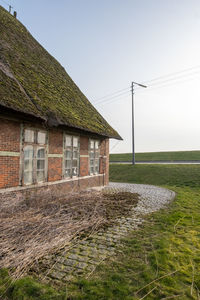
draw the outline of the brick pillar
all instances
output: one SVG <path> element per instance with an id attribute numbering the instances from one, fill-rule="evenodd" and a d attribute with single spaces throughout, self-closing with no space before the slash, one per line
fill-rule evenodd
<path id="1" fill-rule="evenodd" d="M 63 156 L 62 158 L 63 152 L 63 133 L 56 130 L 50 130 L 49 133 L 49 148 L 48 167 L 48 181 L 54 181 L 61 180 L 62 178 L 62 170 Z M 52 154 L 52 158 L 51 156 Z"/>
<path id="2" fill-rule="evenodd" d="M 105 180 L 105 184 L 108 185 L 109 181 L 109 139 L 106 139 L 105 144 L 105 150 L 106 156 L 105 161 L 106 159 L 105 166 L 106 173 Z"/>
<path id="3" fill-rule="evenodd" d="M 100 172 L 101 174 L 105 173 L 104 181 L 104 185 L 107 185 L 109 182 L 109 139 L 106 139 L 101 142 L 100 151 L 100 157 L 101 155 L 100 162 Z"/>
<path id="4" fill-rule="evenodd" d="M 81 136 L 80 139 L 80 176 L 85 176 L 89 175 L 89 155 L 88 150 L 89 144 L 88 146 L 89 141 L 88 137 Z"/>

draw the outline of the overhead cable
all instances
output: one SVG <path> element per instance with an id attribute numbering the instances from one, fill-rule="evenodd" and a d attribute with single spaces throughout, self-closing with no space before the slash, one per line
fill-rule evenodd
<path id="1" fill-rule="evenodd" d="M 122 89 L 112 93 L 104 96 L 97 99 L 96 99 L 95 103 L 98 102 L 98 101 L 111 96 L 115 94 L 121 93 L 123 91 L 130 89 L 130 87 L 128 87 L 123 89 Z"/>

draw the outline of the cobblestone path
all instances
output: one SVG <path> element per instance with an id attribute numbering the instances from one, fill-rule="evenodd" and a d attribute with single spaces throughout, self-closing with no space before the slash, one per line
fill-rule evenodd
<path id="1" fill-rule="evenodd" d="M 155 186 L 138 184 L 111 183 L 106 189 L 111 192 L 127 191 L 140 194 L 140 198 L 137 206 L 133 208 L 129 217 L 122 217 L 118 219 L 115 226 L 109 228 L 105 231 L 101 231 L 95 234 L 90 235 L 87 239 L 77 242 L 70 250 L 64 251 L 53 258 L 47 258 L 43 262 L 43 266 L 48 266 L 44 273 L 47 280 L 59 281 L 64 282 L 69 281 L 75 276 L 92 273 L 97 265 L 110 256 L 114 255 L 116 246 L 120 241 L 123 238 L 130 232 L 137 229 L 143 222 L 143 216 L 158 210 L 162 208 L 172 200 L 174 199 L 175 193 L 169 190 Z"/>

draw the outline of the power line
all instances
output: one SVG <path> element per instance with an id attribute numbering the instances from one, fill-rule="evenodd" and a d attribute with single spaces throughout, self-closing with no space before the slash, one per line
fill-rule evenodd
<path id="1" fill-rule="evenodd" d="M 200 71 L 196 72 L 195 72 L 188 74 L 183 74 L 185 75 L 175 77 L 169 80 L 162 81 L 155 84 L 149 85 L 148 86 L 148 90 L 154 89 L 155 88 L 159 88 L 164 86 L 168 86 L 172 85 L 177 82 L 179 83 L 184 82 L 189 80 L 194 79 L 194 76 L 200 75 Z M 188 77 L 192 76 L 192 78 L 188 78 Z M 166 83 L 168 82 L 168 84 L 164 84 Z M 184 80 L 181 79 L 186 79 Z"/>
<path id="2" fill-rule="evenodd" d="M 96 100 L 94 103 L 98 102 L 98 101 L 111 96 L 115 94 L 119 93 L 128 89 L 130 89 L 130 87 L 128 87 L 123 89 L 122 89 L 112 93 L 104 96 L 97 99 Z"/>
<path id="3" fill-rule="evenodd" d="M 199 66 L 195 66 L 190 68 L 185 69 L 175 72 L 160 76 L 145 82 L 145 83 L 149 83 L 154 81 L 158 81 L 158 80 L 163 78 L 172 77 L 174 75 L 187 72 L 188 71 L 190 71 L 194 69 L 200 68 L 200 65 L 197 65 Z"/>
<path id="4" fill-rule="evenodd" d="M 196 75 L 200 74 L 200 70 L 195 72 L 190 73 L 177 76 L 175 76 L 169 79 L 164 80 L 154 83 L 150 85 L 148 83 L 148 87 L 153 87 L 167 82 L 171 82 L 171 81 L 183 78 L 190 76 Z"/>
<path id="5" fill-rule="evenodd" d="M 125 99 L 130 96 L 128 94 L 124 96 L 121 96 L 121 97 L 117 99 L 113 99 L 112 101 L 112 99 L 107 101 L 106 103 L 100 103 L 96 105 L 101 105 L 99 106 L 106 104 L 110 104 L 114 102 L 116 102 L 122 99 L 122 98 Z"/>
<path id="6" fill-rule="evenodd" d="M 180 84 L 186 82 L 190 81 L 188 80 L 192 80 L 195 78 L 188 78 L 184 80 L 173 81 L 170 83 L 162 85 L 154 86 L 150 86 L 148 90 L 148 91 L 151 90 L 149 91 L 156 89 L 162 88 L 169 87 L 173 85 Z M 142 91 L 145 92 L 147 91 Z M 139 90 L 138 92 L 140 92 Z"/>
<path id="7" fill-rule="evenodd" d="M 148 90 L 153 90 L 151 89 L 166 87 L 174 84 L 174 82 L 180 83 L 183 81 L 177 81 L 178 79 L 185 78 L 189 76 L 192 76 L 200 74 L 200 70 L 198 71 L 187 74 L 179 75 L 181 76 L 176 76 L 170 79 L 164 80 L 161 81 L 151 85 L 148 85 Z M 109 104 L 110 103 L 114 102 L 116 100 L 112 101 L 109 100 L 111 100 L 120 97 L 120 100 L 122 97 L 120 96 L 127 94 L 128 91 L 126 92 L 116 96 L 111 97 L 97 103 L 96 103 L 97 105 L 105 102 Z M 135 90 L 137 90 L 139 92 L 142 90 L 138 88 L 135 88 Z M 169 82 L 169 84 L 164 85 L 162 85 L 166 83 Z M 165 77 L 163 76 L 162 76 L 163 78 Z M 188 80 L 190 80 L 189 77 Z M 117 100 L 119 100 L 118 98 Z"/>
<path id="8" fill-rule="evenodd" d="M 190 80 L 194 78 L 188 78 L 184 80 L 180 80 L 178 79 L 182 79 L 178 77 L 177 78 L 173 78 L 173 80 L 167 84 L 163 84 L 169 81 L 168 80 L 166 81 L 160 82 L 160 83 L 156 85 L 148 86 L 148 90 L 144 91 L 140 89 L 137 89 L 137 92 L 144 92 L 144 93 L 152 90 L 162 88 L 169 87 L 175 84 L 179 84 L 183 82 L 188 82 L 186 81 Z M 124 95 L 121 95 L 117 100 L 115 96 L 114 99 L 108 99 L 105 101 L 103 101 L 97 104 L 97 105 L 101 104 L 99 105 L 105 104 L 109 104 L 125 98 Z M 191 73 L 190 75 L 192 75 Z"/>
<path id="9" fill-rule="evenodd" d="M 175 72 L 165 75 L 158 77 L 148 81 L 143 82 L 148 85 L 148 90 L 150 90 L 154 88 L 158 88 L 165 87 L 175 84 L 173 82 L 179 79 L 194 75 L 196 75 L 200 73 L 200 69 L 199 71 L 192 72 L 192 74 L 190 71 L 200 68 L 200 64 L 199 66 L 193 67 L 179 71 Z M 99 98 L 99 100 L 104 99 L 101 101 L 97 101 L 93 103 L 97 105 L 104 103 L 107 104 L 117 101 L 123 97 L 121 96 L 123 96 L 130 92 L 130 87 L 112 93 L 103 97 Z M 140 90 L 139 86 L 138 89 L 136 86 L 135 90 L 140 91 Z M 170 83 L 166 85 L 162 85 L 166 83 L 168 82 Z M 165 79 L 166 77 L 166 80 L 162 80 L 160 79 Z M 181 81 L 178 81 L 178 83 L 181 83 Z M 152 83 L 152 84 L 149 83 L 153 82 Z M 191 73 L 187 73 L 188 72 L 189 72 Z M 187 74 L 182 74 L 185 73 Z M 126 92 L 121 92 L 124 91 Z M 154 82 L 155 80 L 155 84 Z"/>
<path id="10" fill-rule="evenodd" d="M 111 97 L 98 102 L 93 103 L 97 105 L 102 103 L 105 102 L 109 101 L 111 99 L 120 97 L 128 93 L 130 93 L 130 90 L 129 90 L 125 92 L 117 95 L 115 96 L 113 96 Z"/>
<path id="11" fill-rule="evenodd" d="M 175 72 L 160 76 L 148 81 L 145 81 L 144 84 L 148 84 L 148 85 L 152 82 L 156 81 L 160 81 L 160 79 L 162 79 L 170 77 L 176 77 L 174 78 L 175 80 L 177 76 L 174 76 L 174 75 L 183 73 L 196 69 L 200 68 L 200 65 L 197 65 L 199 66 L 195 66 L 190 68 L 185 69 Z M 110 99 L 113 95 L 114 98 L 114 95 L 119 93 L 130 88 L 131 87 L 127 87 L 127 88 L 122 89 L 112 93 L 104 96 L 97 99 L 94 103 L 97 103 L 98 101 L 103 99 L 106 98 Z M 185 76 L 190 75 L 190 74 L 183 74 L 182 76 Z M 164 79 L 164 82 L 162 81 L 159 83 L 163 83 L 166 81 Z M 173 79 L 168 79 L 168 81 L 174 79 L 172 78 Z M 192 74 L 191 72 L 191 76 Z M 157 84 L 156 82 L 155 84 Z"/>

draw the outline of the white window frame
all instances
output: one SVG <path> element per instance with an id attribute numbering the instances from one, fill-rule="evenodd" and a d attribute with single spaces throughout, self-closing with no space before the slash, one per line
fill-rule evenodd
<path id="1" fill-rule="evenodd" d="M 94 139 L 89 139 L 89 174 L 91 175 L 95 175 L 100 173 L 100 140 Z M 94 147 L 92 147 L 92 144 L 94 144 Z M 95 147 L 98 145 L 98 148 Z"/>
<path id="2" fill-rule="evenodd" d="M 63 178 L 74 178 L 79 177 L 80 171 L 80 136 L 72 134 L 66 133 L 64 133 L 63 146 Z M 66 140 L 67 138 L 71 140 L 71 144 L 69 145 L 66 144 Z M 69 154 L 71 151 L 71 156 L 70 154 L 68 158 L 67 156 L 67 150 Z M 77 140 L 77 146 L 73 143 L 75 143 L 75 140 Z M 76 174 L 74 174 L 74 169 L 76 169 Z M 76 166 L 73 165 L 74 162 L 76 162 Z M 76 152 L 76 156 L 75 158 L 75 154 Z M 68 161 L 68 165 L 67 167 L 67 163 Z"/>
<path id="3" fill-rule="evenodd" d="M 47 131 L 41 129 L 29 127 L 24 127 L 22 133 L 22 140 L 23 144 L 22 149 L 22 164 L 21 181 L 22 185 L 31 185 L 39 183 L 42 183 L 47 181 L 47 173 L 48 157 L 47 153 L 48 147 L 48 138 Z M 32 164 L 31 168 L 26 170 L 25 163 L 25 161 L 29 161 L 29 159 L 26 159 L 26 149 L 28 148 L 32 149 L 32 160 L 31 160 Z M 33 140 L 29 140 L 31 141 L 26 140 L 26 132 L 29 130 L 33 132 Z M 44 133 L 45 135 L 45 139 L 44 143 L 39 143 L 38 140 L 38 134 L 40 133 Z M 31 177 L 32 178 L 29 182 L 25 180 L 25 173 L 29 173 L 28 172 L 32 174 Z M 38 157 L 38 151 L 42 149 L 44 149 L 44 157 Z M 38 161 L 44 161 L 44 164 L 43 162 L 44 167 L 39 169 L 38 168 Z M 43 172 L 44 174 L 43 178 L 40 181 L 38 174 L 39 172 Z M 30 163 L 29 168 L 31 164 L 31 163 Z"/>

